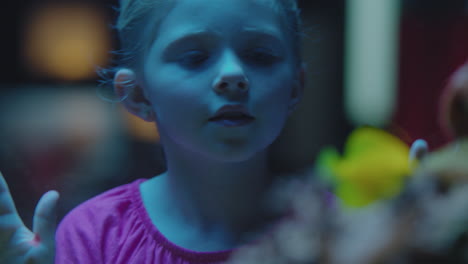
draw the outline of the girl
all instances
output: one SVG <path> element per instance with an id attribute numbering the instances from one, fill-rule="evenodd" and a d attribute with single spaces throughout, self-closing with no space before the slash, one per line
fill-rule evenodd
<path id="1" fill-rule="evenodd" d="M 39 202 L 35 214 L 32 233 L 24 226 L 16 211 L 4 179 L 0 176 L 0 263 L 52 263 L 55 255 L 55 263 L 179 263 L 219 263 L 225 261 L 233 249 L 249 242 L 258 234 L 264 233 L 268 225 L 281 217 L 266 210 L 262 201 L 275 175 L 269 162 L 269 149 L 282 130 L 287 118 L 301 99 L 304 82 L 304 71 L 300 56 L 299 11 L 295 0 L 122 0 L 117 27 L 124 55 L 113 79 L 114 91 L 128 111 L 147 121 L 157 123 L 167 162 L 167 171 L 149 180 L 142 179 L 109 191 L 80 205 L 65 217 L 55 233 L 54 215 L 59 193 L 53 191 L 46 193 Z"/>

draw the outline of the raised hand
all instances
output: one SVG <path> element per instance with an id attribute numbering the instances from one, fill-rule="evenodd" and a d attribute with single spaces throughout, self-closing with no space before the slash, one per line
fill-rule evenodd
<path id="1" fill-rule="evenodd" d="M 57 203 L 59 196 L 58 192 L 54 191 L 49 191 L 42 196 L 36 207 L 33 220 L 33 231 L 29 230 L 24 224 L 17 212 L 14 203 L 3 175 L 0 172 L 0 263 L 19 264 L 53 264 L 55 255 L 55 237 L 56 221 Z"/>

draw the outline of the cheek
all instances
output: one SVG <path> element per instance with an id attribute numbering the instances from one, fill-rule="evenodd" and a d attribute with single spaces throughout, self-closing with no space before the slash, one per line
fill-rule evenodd
<path id="1" fill-rule="evenodd" d="M 279 113 L 286 112 L 291 99 L 292 83 L 292 79 L 287 73 L 282 76 L 280 75 L 276 78 L 271 78 L 266 80 L 262 82 L 262 88 L 257 91 L 252 91 L 257 93 L 257 97 L 262 103 L 263 107 L 276 110 L 274 111 Z"/>
<path id="2" fill-rule="evenodd" d="M 286 76 L 282 78 L 277 78 L 273 81 L 265 81 L 263 89 L 258 92 L 258 110 L 264 121 L 263 123 L 267 131 L 275 135 L 279 134 L 284 126 L 288 116 L 291 91 L 291 79 Z"/>
<path id="3" fill-rule="evenodd" d="M 204 97 L 202 89 L 197 89 L 196 81 L 182 80 L 172 77 L 158 79 L 154 78 L 149 80 L 147 90 L 152 104 L 160 124 L 165 126 L 168 124 L 184 125 L 192 120 L 201 120 L 206 113 L 205 112 L 203 97 Z M 165 76 L 161 74 L 160 76 Z"/>

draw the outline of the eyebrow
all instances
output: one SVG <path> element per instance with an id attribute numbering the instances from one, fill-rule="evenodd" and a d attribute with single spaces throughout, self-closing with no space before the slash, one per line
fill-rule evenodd
<path id="1" fill-rule="evenodd" d="M 180 46 L 185 44 L 191 40 L 196 40 L 206 38 L 212 38 L 216 36 L 218 34 L 212 34 L 214 33 L 209 31 L 203 30 L 198 30 L 200 31 L 195 31 L 175 37 L 171 40 L 167 42 L 169 44 L 165 44 L 164 48 L 163 49 L 163 57 L 167 55 L 167 53 L 173 50 L 178 48 Z"/>
<path id="2" fill-rule="evenodd" d="M 252 39 L 256 41 L 261 40 L 266 40 L 266 43 L 278 45 L 282 48 L 285 48 L 286 43 L 284 43 L 284 38 L 282 38 L 281 34 L 275 30 L 266 29 L 252 28 L 244 28 L 241 32 L 245 34 L 250 35 L 250 39 Z"/>
<path id="3" fill-rule="evenodd" d="M 275 30 L 267 29 L 261 29 L 253 27 L 246 27 L 241 30 L 241 33 L 245 33 L 249 34 L 256 35 L 267 38 L 279 41 L 281 42 L 281 38 L 279 33 Z"/>
<path id="4" fill-rule="evenodd" d="M 193 39 L 214 38 L 220 38 L 221 34 L 216 31 L 212 30 L 196 30 L 198 31 L 193 31 L 186 34 L 182 34 L 179 36 L 168 42 L 164 49 L 163 53 L 164 55 L 167 51 L 171 51 Z M 283 45 L 283 40 L 282 42 L 280 35 L 276 31 L 268 29 L 261 29 L 253 27 L 245 27 L 238 32 L 241 34 L 247 34 L 252 39 L 265 39 L 265 40 Z"/>

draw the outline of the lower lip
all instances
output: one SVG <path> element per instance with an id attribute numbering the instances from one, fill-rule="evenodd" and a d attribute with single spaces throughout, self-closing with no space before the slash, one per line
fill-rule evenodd
<path id="1" fill-rule="evenodd" d="M 253 119 L 241 119 L 237 120 L 223 119 L 219 119 L 221 120 L 211 121 L 211 122 L 215 123 L 215 124 L 227 127 L 236 127 L 245 126 L 253 122 Z"/>

